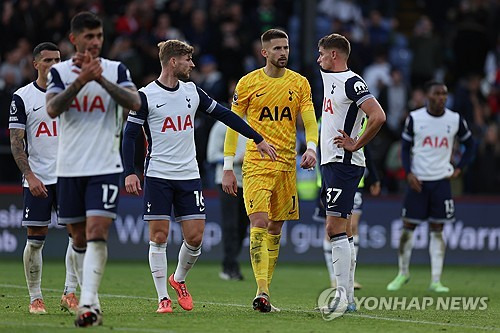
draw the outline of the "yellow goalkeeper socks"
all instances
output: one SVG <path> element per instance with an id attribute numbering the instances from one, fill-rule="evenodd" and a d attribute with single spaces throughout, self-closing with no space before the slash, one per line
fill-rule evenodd
<path id="1" fill-rule="evenodd" d="M 268 288 L 269 289 L 278 258 L 280 246 L 280 242 L 281 234 L 275 235 L 267 233 L 267 246 L 269 262 L 267 278 Z"/>
<path id="2" fill-rule="evenodd" d="M 253 270 L 256 281 L 258 287 L 257 294 L 262 292 L 269 293 L 268 288 L 268 275 L 269 257 L 268 250 L 267 233 L 267 229 L 263 228 L 255 227 L 250 228 L 250 256 Z"/>

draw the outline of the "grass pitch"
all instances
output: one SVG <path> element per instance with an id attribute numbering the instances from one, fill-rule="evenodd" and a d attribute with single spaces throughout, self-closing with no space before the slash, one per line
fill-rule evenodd
<path id="1" fill-rule="evenodd" d="M 271 297 L 273 304 L 281 308 L 283 312 L 262 314 L 252 310 L 251 304 L 255 291 L 255 285 L 250 266 L 243 265 L 244 281 L 224 281 L 218 278 L 219 264 L 203 262 L 203 257 L 190 273 L 187 282 L 195 303 L 194 311 L 186 312 L 177 305 L 174 291 L 169 286 L 169 294 L 174 300 L 174 312 L 170 314 L 156 314 L 157 303 L 155 290 L 146 257 L 144 262 L 108 262 L 100 290 L 104 319 L 104 326 L 86 330 L 104 332 L 274 332 L 324 332 L 328 331 L 349 332 L 500 332 L 500 268 L 465 267 L 451 266 L 445 267 L 442 282 L 452 290 L 447 295 L 436 295 L 427 291 L 430 275 L 430 268 L 426 266 L 411 266 L 411 280 L 401 291 L 389 293 L 384 288 L 397 272 L 396 266 L 374 266 L 358 265 L 357 280 L 363 284 L 363 289 L 356 293 L 356 298 L 368 297 L 373 300 L 354 314 L 348 314 L 330 321 L 325 321 L 319 312 L 314 311 L 319 294 L 329 286 L 326 268 L 318 264 L 278 264 L 271 288 Z M 46 261 L 43 268 L 42 288 L 48 314 L 40 317 L 28 314 L 29 297 L 25 282 L 21 258 L 16 261 L 0 260 L 0 332 L 74 332 L 73 316 L 63 312 L 58 308 L 64 281 L 64 270 L 63 261 Z M 396 310 L 373 309 L 376 299 L 389 296 L 406 297 L 408 301 L 413 297 L 417 297 L 420 304 L 425 296 L 437 301 L 437 296 L 456 297 L 488 297 L 486 310 L 437 310 L 435 304 L 424 309 L 402 310 L 400 305 Z M 169 264 L 169 273 L 174 271 L 176 263 L 171 260 Z"/>

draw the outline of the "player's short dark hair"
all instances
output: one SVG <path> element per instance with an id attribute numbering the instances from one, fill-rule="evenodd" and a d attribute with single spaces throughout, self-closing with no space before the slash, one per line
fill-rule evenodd
<path id="1" fill-rule="evenodd" d="M 159 56 L 161 64 L 166 64 L 173 57 L 188 55 L 192 55 L 195 49 L 190 45 L 182 41 L 178 40 L 169 40 L 162 42 L 158 43 L 159 51 Z"/>
<path id="2" fill-rule="evenodd" d="M 318 43 L 318 47 L 322 47 L 325 49 L 332 49 L 334 48 L 344 53 L 348 56 L 350 55 L 351 48 L 350 43 L 347 38 L 342 35 L 334 33 L 331 34 L 326 36 L 325 36 L 320 39 Z"/>
<path id="3" fill-rule="evenodd" d="M 270 29 L 266 31 L 261 35 L 261 41 L 262 43 L 270 41 L 274 39 L 278 39 L 283 38 L 288 39 L 288 36 L 285 31 L 278 29 Z"/>
<path id="4" fill-rule="evenodd" d="M 77 34 L 81 32 L 85 29 L 93 29 L 97 28 L 102 27 L 102 22 L 100 18 L 96 15 L 90 12 L 86 11 L 85 12 L 81 12 L 77 14 L 72 18 L 71 23 L 71 31 L 73 34 Z"/>
<path id="5" fill-rule="evenodd" d="M 39 44 L 33 49 L 33 58 L 35 58 L 36 59 L 39 55 L 40 57 L 41 52 L 45 50 L 52 51 L 60 51 L 58 47 L 58 46 L 53 43 L 49 42 L 43 42 Z"/>
<path id="6" fill-rule="evenodd" d="M 424 85 L 424 90 L 426 94 L 429 93 L 432 88 L 432 87 L 437 86 L 447 86 L 442 82 L 441 82 L 434 80 L 429 80 L 431 81 L 427 81 Z"/>

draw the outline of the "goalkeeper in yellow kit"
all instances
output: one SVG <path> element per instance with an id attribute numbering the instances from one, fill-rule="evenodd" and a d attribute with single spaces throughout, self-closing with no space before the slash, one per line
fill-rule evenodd
<path id="1" fill-rule="evenodd" d="M 307 150 L 302 156 L 300 167 L 307 169 L 314 167 L 316 163 L 316 150 L 318 129 L 311 97 L 311 88 L 306 78 L 297 73 L 286 68 L 289 54 L 288 36 L 285 32 L 277 29 L 270 29 L 261 35 L 262 54 L 266 59 L 266 67 L 255 70 L 239 80 L 233 97 L 232 110 L 240 116 L 246 118 L 251 127 L 260 133 L 277 151 L 277 160 L 273 161 L 261 156 L 252 143 L 247 143 L 243 167 L 243 193 L 246 210 L 250 220 L 250 254 L 252 266 L 257 285 L 257 294 L 253 301 L 253 308 L 262 312 L 280 311 L 271 305 L 269 298 L 269 288 L 278 257 L 282 227 L 285 220 L 297 220 L 299 216 L 298 200 L 296 186 L 296 123 L 300 112 L 306 132 Z M 225 139 L 224 154 L 224 172 L 222 182 L 223 190 L 229 194 L 237 196 L 237 183 L 233 171 L 233 163 L 238 137 L 236 132 L 228 128 Z"/>

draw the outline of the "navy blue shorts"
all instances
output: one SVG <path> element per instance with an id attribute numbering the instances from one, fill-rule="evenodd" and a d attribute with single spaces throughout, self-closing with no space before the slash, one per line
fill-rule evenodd
<path id="1" fill-rule="evenodd" d="M 442 180 L 432 181 L 422 181 L 422 191 L 419 193 L 408 187 L 404 202 L 404 207 L 402 213 L 403 220 L 407 222 L 416 224 L 427 221 L 434 223 L 441 223 L 452 222 L 455 220 L 454 213 L 454 202 L 451 195 L 451 189 L 450 182 L 447 178 Z"/>
<path id="2" fill-rule="evenodd" d="M 358 188 L 359 183 L 364 173 L 364 167 L 339 163 L 329 163 L 321 166 L 322 181 L 321 198 L 323 204 L 326 209 L 326 215 L 345 218 L 349 218 L 353 208 L 355 194 Z"/>
<path id="3" fill-rule="evenodd" d="M 24 203 L 23 211 L 22 226 L 38 227 L 47 226 L 51 223 L 51 219 L 52 209 L 56 210 L 57 206 L 56 187 L 56 183 L 51 185 L 45 185 L 48 196 L 47 198 L 40 198 L 33 196 L 28 187 L 23 187 L 23 205 Z"/>
<path id="4" fill-rule="evenodd" d="M 324 223 L 326 219 L 326 211 L 323 205 L 321 197 L 321 193 L 318 197 L 316 206 L 312 217 L 313 221 L 317 222 Z M 361 214 L 362 212 L 363 201 L 362 196 L 362 188 L 358 188 L 358 189 L 355 194 L 354 200 L 353 207 L 352 211 Z"/>
<path id="5" fill-rule="evenodd" d="M 202 186 L 201 179 L 181 180 L 170 180 L 159 178 L 146 176 L 144 183 L 144 221 L 157 220 L 171 220 L 172 206 L 173 204 L 175 215 L 175 221 L 180 222 L 185 220 L 202 219 L 206 219 L 204 200 L 202 192 Z"/>
<path id="6" fill-rule="evenodd" d="M 111 174 L 79 177 L 58 177 L 57 190 L 58 200 L 59 224 L 71 224 L 85 221 L 86 217 L 95 216 L 110 218 L 115 219 L 119 200 L 119 185 L 120 173 Z"/>

